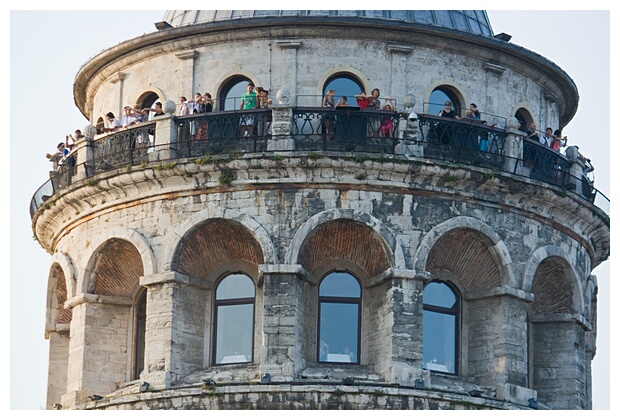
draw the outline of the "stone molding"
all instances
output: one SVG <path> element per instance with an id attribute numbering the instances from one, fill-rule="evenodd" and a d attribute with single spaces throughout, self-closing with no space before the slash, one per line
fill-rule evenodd
<path id="1" fill-rule="evenodd" d="M 95 294 L 85 293 L 78 293 L 74 298 L 68 299 L 65 303 L 65 309 L 72 309 L 82 304 L 89 303 L 104 304 L 124 306 L 133 306 L 133 300 L 128 297 L 108 296 Z"/>
<path id="2" fill-rule="evenodd" d="M 146 276 L 140 277 L 140 285 L 146 287 L 152 286 L 165 283 L 175 283 L 179 285 L 191 286 L 206 290 L 211 289 L 202 280 L 176 271 L 169 271 L 162 273 L 158 273 Z"/>

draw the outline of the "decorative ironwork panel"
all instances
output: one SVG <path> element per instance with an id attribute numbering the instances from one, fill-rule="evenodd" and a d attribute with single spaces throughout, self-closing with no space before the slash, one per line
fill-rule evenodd
<path id="1" fill-rule="evenodd" d="M 424 147 L 424 157 L 434 159 L 457 162 L 498 169 L 502 168 L 504 163 L 505 131 L 488 125 L 484 121 L 467 119 L 459 120 L 441 117 L 437 117 L 420 114 L 418 119 L 420 128 L 418 140 Z"/>
<path id="2" fill-rule="evenodd" d="M 530 168 L 530 177 L 545 182 L 560 186 L 564 186 L 569 181 L 570 175 L 570 163 L 568 158 L 540 143 L 532 140 L 524 139 L 523 144 L 523 165 Z"/>
<path id="3" fill-rule="evenodd" d="M 154 143 L 155 127 L 155 123 L 150 123 L 118 131 L 93 141 L 93 160 L 91 164 L 94 174 L 110 170 L 137 164 L 148 161 L 148 152 Z"/>
<path id="4" fill-rule="evenodd" d="M 344 108 L 334 110 L 322 108 L 295 108 L 293 112 L 293 121 L 291 134 L 295 140 L 295 149 L 310 151 L 318 150 L 387 153 L 393 153 L 397 140 L 397 133 L 399 121 L 397 112 L 360 110 L 356 106 L 350 109 Z"/>

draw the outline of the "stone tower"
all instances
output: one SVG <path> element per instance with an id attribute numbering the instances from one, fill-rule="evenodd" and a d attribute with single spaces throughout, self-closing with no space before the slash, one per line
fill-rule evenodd
<path id="1" fill-rule="evenodd" d="M 573 80 L 554 63 L 493 33 L 484 11 L 168 11 L 155 31 L 99 53 L 80 68 L 74 83 L 75 102 L 89 122 L 70 156 L 34 196 L 31 204 L 33 232 L 53 258 L 49 271 L 46 334 L 50 341 L 48 409 L 57 404 L 66 409 L 227 408 L 591 409 L 591 365 L 596 343 L 596 279 L 590 272 L 610 255 L 609 215 L 593 204 L 596 193 L 586 175 L 589 165 L 574 147 L 561 154 L 526 136 L 529 125 L 564 127 L 576 112 L 579 96 Z M 106 114 L 125 115 L 149 117 L 147 122 L 126 118 L 127 127 L 112 129 Z M 249 84 L 266 89 L 271 101 L 255 96 Z M 469 104 L 478 104 L 479 118 L 468 117 Z M 344 95 L 351 106 L 330 107 Z"/>

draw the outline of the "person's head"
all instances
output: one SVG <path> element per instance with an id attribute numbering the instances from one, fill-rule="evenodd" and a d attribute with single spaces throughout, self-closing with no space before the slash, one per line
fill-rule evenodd
<path id="1" fill-rule="evenodd" d="M 545 133 L 546 137 L 551 137 L 553 132 L 553 129 L 549 127 L 547 127 Z"/>
<path id="2" fill-rule="evenodd" d="M 557 137 L 561 137 L 561 132 L 559 129 L 554 131 L 554 136 Z"/>
<path id="3" fill-rule="evenodd" d="M 57 145 L 57 150 L 62 151 L 64 150 L 65 146 L 66 145 L 62 142 Z"/>
<path id="4" fill-rule="evenodd" d="M 185 103 L 187 101 L 186 97 L 182 96 L 179 98 L 179 100 L 181 103 Z"/>
<path id="5" fill-rule="evenodd" d="M 374 88 L 376 89 L 373 89 L 372 94 L 373 97 L 378 98 L 380 95 L 380 90 L 378 88 Z"/>
<path id="6" fill-rule="evenodd" d="M 196 92 L 194 97 L 196 98 L 194 99 L 199 99 L 201 96 L 202 95 L 198 92 Z"/>
<path id="7" fill-rule="evenodd" d="M 476 104 L 472 103 L 470 105 L 470 111 L 472 111 L 472 112 L 477 110 L 477 108 Z"/>
<path id="8" fill-rule="evenodd" d="M 207 92 L 204 96 L 208 98 L 209 99 L 213 98 L 212 97 L 211 94 Z"/>
<path id="9" fill-rule="evenodd" d="M 392 107 L 388 104 L 386 104 L 383 109 L 389 111 L 393 110 L 392 109 Z"/>
<path id="10" fill-rule="evenodd" d="M 135 104 L 133 107 L 134 109 L 138 111 L 142 110 L 142 108 L 139 104 Z"/>
<path id="11" fill-rule="evenodd" d="M 264 90 L 263 88 L 259 86 L 260 87 L 256 87 L 256 90 L 257 94 L 261 94 L 265 91 Z"/>
<path id="12" fill-rule="evenodd" d="M 125 115 L 129 115 L 131 112 L 131 107 L 127 106 L 126 107 L 125 105 L 124 110 Z"/>
<path id="13" fill-rule="evenodd" d="M 112 112 L 108 112 L 106 115 L 106 117 L 108 120 L 112 120 L 116 118 L 115 117 L 113 113 Z"/>
<path id="14" fill-rule="evenodd" d="M 537 126 L 536 123 L 532 122 L 529 126 L 531 131 L 533 132 L 536 131 Z"/>
<path id="15" fill-rule="evenodd" d="M 346 104 L 348 99 L 346 96 L 342 96 L 344 97 L 341 97 L 340 102 L 342 104 Z"/>
<path id="16" fill-rule="evenodd" d="M 363 89 L 360 93 L 361 96 L 366 96 L 366 93 Z"/>
<path id="17" fill-rule="evenodd" d="M 75 131 L 76 139 L 83 137 L 83 135 L 81 131 L 82 130 L 76 129 Z"/>
<path id="18" fill-rule="evenodd" d="M 333 97 L 335 94 L 335 90 L 333 89 L 331 89 L 327 91 L 327 96 Z"/>
<path id="19" fill-rule="evenodd" d="M 156 109 L 160 109 L 160 111 L 162 107 L 162 103 L 158 101 L 158 102 L 155 103 L 155 107 Z"/>
<path id="20" fill-rule="evenodd" d="M 248 82 L 247 89 L 248 93 L 251 93 L 255 88 L 254 84 L 250 82 L 249 84 Z"/>
<path id="21" fill-rule="evenodd" d="M 446 101 L 444 105 L 446 111 L 450 111 L 452 107 L 452 103 L 450 101 Z"/>

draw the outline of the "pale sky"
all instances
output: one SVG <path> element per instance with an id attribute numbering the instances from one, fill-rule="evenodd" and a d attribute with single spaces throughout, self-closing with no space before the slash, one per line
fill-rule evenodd
<path id="1" fill-rule="evenodd" d="M 18 12 L 19 4 L 13 4 L 13 9 L 3 10 L 4 26 L 3 46 L 10 55 L 10 77 L 3 78 L 5 92 L 10 92 L 10 100 L 4 101 L 10 116 L 10 135 L 4 139 L 10 148 L 10 169 L 5 165 L 5 179 L 10 176 L 10 216 L 1 218 L 7 225 L 2 231 L 10 248 L 10 294 L 3 308 L 8 312 L 3 319 L 10 319 L 10 400 L 2 406 L 17 410 L 39 410 L 45 407 L 47 376 L 48 342 L 44 338 L 47 281 L 51 258 L 33 238 L 29 209 L 30 200 L 34 192 L 48 179 L 51 166 L 44 156 L 69 134 L 88 123 L 75 106 L 72 94 L 74 77 L 82 64 L 101 51 L 131 38 L 156 31 L 154 23 L 163 19 L 165 10 L 125 11 L 43 11 L 32 9 Z M 494 33 L 505 32 L 513 36 L 511 42 L 545 56 L 564 70 L 576 83 L 581 97 L 577 113 L 562 132 L 595 164 L 595 186 L 611 199 L 610 178 L 610 10 L 613 6 L 612 1 L 589 1 L 584 5 L 600 11 L 541 11 L 554 7 L 554 1 L 520 1 L 518 6 L 536 8 L 540 11 L 487 11 Z M 610 409 L 610 260 L 595 268 L 599 286 L 597 354 L 593 363 L 593 405 L 595 409 Z M 413 3 L 383 2 L 379 6 L 392 9 L 416 7 Z M 497 6 L 493 2 L 480 1 L 466 5 L 489 9 Z M 313 8 L 328 9 L 346 5 L 314 2 Z M 252 9 L 251 5 L 229 1 L 226 6 L 236 9 Z M 106 7 L 126 7 L 127 2 L 105 2 Z M 283 9 L 287 7 L 261 2 L 262 8 Z M 459 8 L 459 2 L 443 1 L 443 7 Z M 376 9 L 378 5 L 366 2 L 359 8 Z M 607 212 L 610 208 L 598 202 Z"/>

